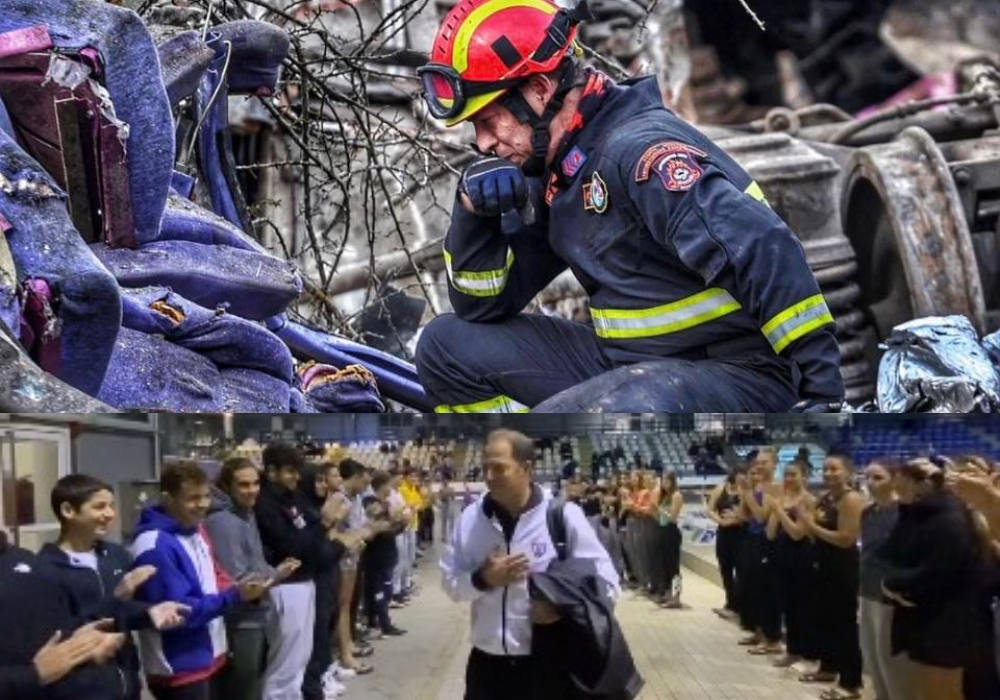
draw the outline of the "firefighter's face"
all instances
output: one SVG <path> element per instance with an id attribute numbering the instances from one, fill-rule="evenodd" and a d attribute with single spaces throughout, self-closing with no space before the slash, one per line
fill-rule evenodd
<path id="1" fill-rule="evenodd" d="M 513 455 L 513 447 L 508 440 L 499 438 L 488 441 L 484 451 L 484 469 L 487 486 L 491 495 L 501 504 L 507 506 L 519 506 L 526 493 L 530 492 L 530 465 L 516 460 Z"/>
<path id="2" fill-rule="evenodd" d="M 476 134 L 476 143 L 480 152 L 486 154 L 494 154 L 521 166 L 526 162 L 531 153 L 531 126 L 520 123 L 509 110 L 495 102 L 485 108 L 471 120 Z"/>
<path id="3" fill-rule="evenodd" d="M 477 147 L 482 154 L 493 154 L 511 161 L 521 167 L 528 161 L 532 154 L 531 140 L 532 128 L 530 124 L 522 124 L 510 110 L 500 104 L 501 99 L 485 107 L 470 120 L 475 130 Z M 544 107 L 554 94 L 554 85 L 546 76 L 533 76 L 520 90 L 525 99 L 539 116 L 544 112 Z"/>

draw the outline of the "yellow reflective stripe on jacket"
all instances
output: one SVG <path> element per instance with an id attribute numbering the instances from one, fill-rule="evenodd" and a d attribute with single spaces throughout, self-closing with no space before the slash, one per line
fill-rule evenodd
<path id="1" fill-rule="evenodd" d="M 811 332 L 827 324 L 834 323 L 834 319 L 827 306 L 822 294 L 817 294 L 782 311 L 765 324 L 761 330 L 774 349 L 776 353 L 780 353 L 783 349 L 793 342 Z"/>
<path id="2" fill-rule="evenodd" d="M 770 206 L 762 189 L 756 181 L 751 181 L 750 185 L 745 188 L 744 193 L 756 200 Z"/>
<path id="3" fill-rule="evenodd" d="M 528 412 L 531 408 L 504 395 L 474 403 L 462 405 L 440 405 L 434 408 L 436 413 L 517 413 Z"/>
<path id="4" fill-rule="evenodd" d="M 497 270 L 477 271 L 454 271 L 452 267 L 452 258 L 450 252 L 445 249 L 444 254 L 448 275 L 453 287 L 458 291 L 471 296 L 482 297 L 498 296 L 505 288 L 510 270 L 514 262 L 514 252 L 508 248 L 505 267 Z"/>
<path id="5" fill-rule="evenodd" d="M 618 339 L 643 338 L 673 333 L 706 323 L 741 309 L 740 303 L 722 288 L 713 288 L 681 300 L 649 309 L 625 310 L 592 308 L 591 313 L 597 335 L 602 338 Z"/>

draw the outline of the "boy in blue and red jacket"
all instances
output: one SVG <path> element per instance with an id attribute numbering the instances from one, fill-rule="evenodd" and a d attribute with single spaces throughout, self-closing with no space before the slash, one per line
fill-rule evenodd
<path id="1" fill-rule="evenodd" d="M 191 608 L 182 627 L 162 632 L 146 630 L 139 633 L 140 653 L 150 689 L 157 700 L 210 700 L 213 678 L 226 662 L 228 647 L 222 615 L 240 603 L 258 600 L 268 589 L 270 582 L 258 580 L 243 581 L 234 585 L 217 566 L 208 540 L 201 527 L 211 502 L 208 476 L 195 463 L 182 463 L 166 468 L 160 478 L 162 505 L 144 509 L 140 519 L 137 536 L 132 548 L 136 566 L 153 566 L 157 573 L 137 590 L 136 599 L 151 604 L 174 600 Z"/>

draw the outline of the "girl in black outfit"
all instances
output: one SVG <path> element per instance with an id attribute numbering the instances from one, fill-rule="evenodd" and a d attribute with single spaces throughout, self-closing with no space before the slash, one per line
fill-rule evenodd
<path id="1" fill-rule="evenodd" d="M 769 515 L 769 502 L 765 502 L 765 497 L 771 494 L 774 486 L 769 480 L 768 467 L 761 465 L 759 456 L 748 472 L 749 479 L 737 478 L 736 484 L 740 487 L 743 516 L 746 523 L 745 537 L 743 542 L 741 570 L 743 574 L 741 626 L 752 633 L 738 642 L 742 646 L 747 646 L 756 653 L 758 649 L 767 654 L 778 654 L 782 653 L 781 634 L 781 616 L 778 601 L 778 582 L 772 559 L 772 548 L 766 537 L 766 526 Z"/>
<path id="2" fill-rule="evenodd" d="M 657 528 L 662 546 L 662 579 L 663 585 L 662 596 L 658 603 L 665 608 L 681 608 L 680 560 L 682 541 L 682 537 L 678 522 L 683 508 L 683 497 L 679 490 L 676 472 L 665 472 L 662 478 L 657 499 Z"/>
<path id="3" fill-rule="evenodd" d="M 815 513 L 803 512 L 799 518 L 815 541 L 816 580 L 815 584 L 817 627 L 816 640 L 820 666 L 817 672 L 804 674 L 799 679 L 804 682 L 826 682 L 837 680 L 839 684 L 822 693 L 823 700 L 860 699 L 862 686 L 862 659 L 860 650 L 858 621 L 859 565 L 858 539 L 864 499 L 851 485 L 853 480 L 853 461 L 849 456 L 832 452 L 825 459 L 823 476 L 827 489 L 818 500 Z"/>
<path id="4" fill-rule="evenodd" d="M 927 460 L 913 460 L 900 469 L 894 481 L 899 499 L 899 514 L 896 526 L 879 552 L 888 566 L 883 581 L 883 593 L 895 609 L 892 626 L 892 652 L 907 654 L 914 663 L 916 700 L 985 700 L 997 697 L 996 673 L 992 665 L 994 644 L 989 589 L 996 583 L 996 563 L 992 558 L 990 545 L 979 533 L 971 511 L 955 496 L 943 488 L 944 474 L 939 467 Z"/>
<path id="5" fill-rule="evenodd" d="M 740 612 L 740 582 L 737 571 L 739 557 L 742 546 L 745 528 L 741 513 L 740 491 L 736 484 L 737 473 L 745 473 L 735 469 L 730 471 L 726 481 L 716 487 L 709 496 L 707 505 L 709 518 L 717 524 L 716 553 L 725 592 L 725 606 L 712 611 L 725 619 L 736 619 Z"/>
<path id="6" fill-rule="evenodd" d="M 804 659 L 816 660 L 817 656 L 814 640 L 815 631 L 813 590 L 815 585 L 813 544 L 800 517 L 801 512 L 813 511 L 815 499 L 806 489 L 808 473 L 804 464 L 796 461 L 786 465 L 783 477 L 783 493 L 780 499 L 771 499 L 767 536 L 774 543 L 773 550 L 779 584 L 780 600 L 786 635 L 786 653 L 773 663 L 775 667 L 786 668 Z"/>

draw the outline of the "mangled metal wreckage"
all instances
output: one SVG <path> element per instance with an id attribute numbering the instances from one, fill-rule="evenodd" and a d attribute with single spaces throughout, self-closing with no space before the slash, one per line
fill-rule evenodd
<path id="1" fill-rule="evenodd" d="M 388 224 L 342 220 L 346 202 L 360 193 L 335 185 L 300 203 L 305 167 L 287 166 L 284 177 L 260 178 L 249 206 L 232 134 L 230 106 L 257 104 L 260 122 L 274 124 L 279 110 L 228 95 L 273 96 L 290 47 L 287 32 L 268 22 L 240 19 L 201 26 L 146 26 L 133 11 L 93 0 L 0 0 L 0 159 L 0 410 L 382 411 L 387 399 L 416 410 L 432 410 L 410 364 L 399 357 L 423 316 L 447 310 L 439 242 L 448 202 L 465 149 L 430 123 L 393 75 L 411 75 L 426 41 L 413 33 L 394 49 L 402 59 L 364 87 L 397 133 L 426 133 L 424 151 L 401 148 L 391 157 L 397 170 L 435 150 L 453 158 L 431 178 L 392 181 L 396 188 L 381 194 L 401 205 Z M 958 90 L 949 99 L 908 104 L 860 121 L 829 105 L 776 109 L 740 129 L 705 128 L 760 184 L 769 202 L 799 236 L 837 322 L 848 401 L 857 404 L 877 396 L 878 409 L 891 410 L 1000 410 L 999 336 L 983 337 L 1000 326 L 1000 137 L 990 134 L 1000 124 L 1000 76 L 989 62 L 971 62 L 956 71 Z M 291 309 L 363 306 L 358 290 L 375 288 L 398 301 L 354 316 L 370 329 L 387 315 L 407 315 L 405 336 L 362 344 L 293 320 Z M 665 31 L 651 65 L 675 94 L 690 67 L 661 45 L 678 39 L 675 31 Z M 310 145 L 276 125 L 264 159 L 301 163 Z M 538 297 L 538 307 L 551 310 L 582 294 L 574 279 L 563 276 Z M 621 48 L 623 36 L 614 3 L 606 3 L 604 22 L 595 26 L 594 41 Z M 257 204 L 281 200 L 297 203 L 269 210 L 269 223 L 283 243 L 276 246 L 249 214 Z M 305 248 L 313 227 L 346 231 L 337 251 Z M 322 113 L 320 123 L 343 134 L 356 128 L 343 114 Z M 308 113 L 308 96 L 286 91 L 281 100 Z M 668 3 L 660 22 L 674 28 L 678 3 Z M 322 167 L 335 170 L 344 150 L 324 153 Z M 435 27 L 437 7 L 419 12 L 426 27 Z M 620 50 L 632 56 L 650 47 L 639 45 Z M 613 410 L 607 398 L 593 410 Z M 323 272 L 327 256 L 340 263 Z M 421 300 L 401 292 L 419 288 Z"/>

